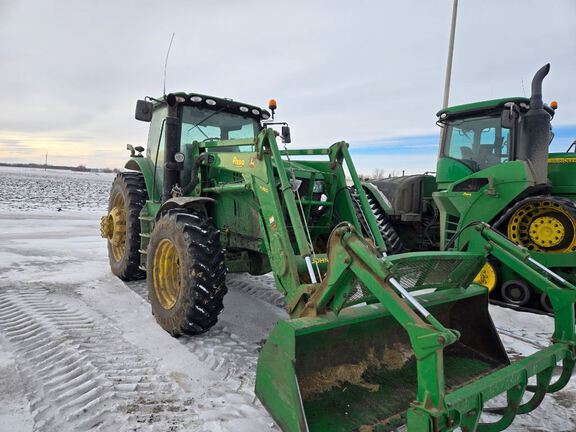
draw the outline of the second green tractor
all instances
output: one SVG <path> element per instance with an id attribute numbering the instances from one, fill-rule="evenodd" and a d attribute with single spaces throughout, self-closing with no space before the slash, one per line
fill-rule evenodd
<path id="1" fill-rule="evenodd" d="M 550 69 L 548 64 L 537 72 L 532 83 L 531 98 L 515 97 L 480 102 L 446 108 L 438 112 L 438 123 L 441 127 L 440 149 L 435 177 L 427 174 L 389 178 L 363 184 L 370 201 L 381 220 L 385 220 L 398 237 L 396 251 L 446 249 L 469 250 L 470 232 L 463 229 L 475 220 L 488 223 L 516 244 L 526 248 L 534 259 L 572 281 L 576 281 L 576 160 L 567 153 L 549 153 L 548 148 L 552 138 L 551 123 L 556 107 L 555 101 L 549 106 L 542 102 L 542 82 Z M 513 269 L 490 260 L 478 276 L 477 281 L 490 289 L 492 299 L 512 306 L 547 312 L 553 312 L 548 297 L 538 292 L 529 281 L 522 278 Z"/>

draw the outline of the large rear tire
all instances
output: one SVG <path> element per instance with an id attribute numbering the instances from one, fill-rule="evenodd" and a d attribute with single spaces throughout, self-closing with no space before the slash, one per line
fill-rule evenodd
<path id="1" fill-rule="evenodd" d="M 224 251 L 220 244 L 220 233 L 213 225 L 211 219 L 201 212 L 175 209 L 162 215 L 155 225 L 150 240 L 147 256 L 147 277 L 148 293 L 154 316 L 161 327 L 175 337 L 186 334 L 193 335 L 205 332 L 216 324 L 218 316 L 223 309 L 223 298 L 227 291 L 225 283 L 226 269 L 224 259 Z"/>
<path id="2" fill-rule="evenodd" d="M 147 198 L 147 191 L 143 175 L 138 172 L 122 172 L 117 175 L 112 185 L 110 195 L 108 207 L 108 214 L 102 219 L 101 232 L 103 237 L 107 238 L 109 260 L 112 273 L 125 281 L 141 279 L 145 278 L 145 272 L 140 269 L 140 225 L 139 216 Z"/>

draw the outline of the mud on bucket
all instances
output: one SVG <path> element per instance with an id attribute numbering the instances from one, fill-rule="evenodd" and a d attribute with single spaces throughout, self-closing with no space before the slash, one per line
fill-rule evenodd
<path id="1" fill-rule="evenodd" d="M 407 333 L 381 304 L 376 304 L 345 309 L 338 317 L 332 314 L 313 318 L 302 318 L 279 322 L 272 331 L 260 354 L 256 385 L 257 395 L 284 431 L 336 432 L 353 431 L 363 432 L 392 430 L 405 422 L 405 412 L 416 398 L 418 385 L 415 358 Z M 487 295 L 485 289 L 473 286 L 467 289 L 440 291 L 418 297 L 445 327 L 460 331 L 460 340 L 444 349 L 444 367 L 447 392 L 508 364 L 508 359 L 487 310 Z"/>

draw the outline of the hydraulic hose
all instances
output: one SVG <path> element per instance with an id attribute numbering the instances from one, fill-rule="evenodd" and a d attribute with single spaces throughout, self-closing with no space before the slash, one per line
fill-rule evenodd
<path id="1" fill-rule="evenodd" d="M 196 187 L 200 181 L 199 175 L 198 174 L 199 168 L 209 157 L 209 153 L 204 153 L 197 157 L 194 162 L 191 173 L 191 178 L 189 183 L 182 188 L 182 195 L 185 196 L 192 192 Z"/>

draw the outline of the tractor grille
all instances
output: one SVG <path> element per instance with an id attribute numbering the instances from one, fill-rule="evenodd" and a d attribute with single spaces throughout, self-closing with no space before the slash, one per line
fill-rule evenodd
<path id="1" fill-rule="evenodd" d="M 388 261 L 393 263 L 390 273 L 406 290 L 411 291 L 430 289 L 444 289 L 465 288 L 470 284 L 485 262 L 485 257 L 473 254 L 449 252 L 432 254 L 428 253 L 414 253 L 407 256 L 399 255 L 386 257 Z M 366 302 L 375 302 L 375 298 L 369 290 L 362 286 L 359 282 L 355 281 L 353 290 L 345 306 Z"/>

